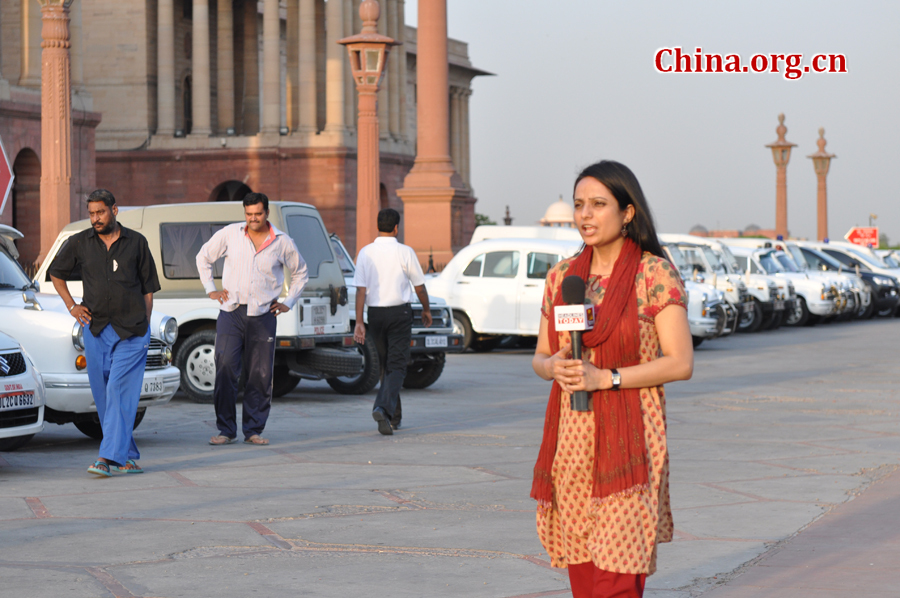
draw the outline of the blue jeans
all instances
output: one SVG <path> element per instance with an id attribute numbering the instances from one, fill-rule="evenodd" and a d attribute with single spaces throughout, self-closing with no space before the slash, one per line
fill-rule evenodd
<path id="1" fill-rule="evenodd" d="M 83 336 L 89 381 L 103 432 L 103 437 L 98 456 L 118 465 L 124 465 L 128 459 L 139 459 L 140 455 L 133 437 L 133 428 L 142 386 L 150 337 L 149 327 L 144 335 L 121 339 L 111 325 L 107 325 L 96 338 L 86 326 Z"/>

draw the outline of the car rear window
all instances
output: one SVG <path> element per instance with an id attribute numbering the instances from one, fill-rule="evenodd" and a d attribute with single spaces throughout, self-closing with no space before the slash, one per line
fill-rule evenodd
<path id="1" fill-rule="evenodd" d="M 560 256 L 555 254 L 533 252 L 528 254 L 527 271 L 527 277 L 535 279 L 545 279 L 551 267 L 555 265 L 560 260 Z"/>
<path id="2" fill-rule="evenodd" d="M 334 258 L 328 237 L 321 221 L 314 217 L 301 214 L 289 214 L 285 219 L 288 233 L 294 241 L 308 268 L 308 274 L 310 278 L 316 278 L 321 264 L 325 262 L 333 262 Z"/>

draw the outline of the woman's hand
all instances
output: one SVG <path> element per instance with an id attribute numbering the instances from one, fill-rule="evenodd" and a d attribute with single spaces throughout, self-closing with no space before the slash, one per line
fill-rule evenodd
<path id="1" fill-rule="evenodd" d="M 610 369 L 600 369 L 595 366 L 589 361 L 579 361 L 580 365 L 569 368 L 571 376 L 575 378 L 575 381 L 566 385 L 561 384 L 563 390 L 570 394 L 576 391 L 585 391 L 592 392 L 600 390 L 607 390 L 612 388 L 612 377 Z"/>

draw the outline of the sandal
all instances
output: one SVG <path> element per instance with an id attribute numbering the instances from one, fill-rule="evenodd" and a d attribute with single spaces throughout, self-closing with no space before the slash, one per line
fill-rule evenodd
<path id="1" fill-rule="evenodd" d="M 87 469 L 89 473 L 104 477 L 111 477 L 111 473 L 109 464 L 105 462 L 98 459 Z"/>
<path id="2" fill-rule="evenodd" d="M 138 474 L 143 473 L 143 469 L 138 465 L 134 459 L 130 459 L 126 461 L 125 466 L 119 466 L 118 471 L 123 473 L 130 474 Z"/>
<path id="3" fill-rule="evenodd" d="M 209 443 L 211 445 L 216 445 L 214 446 L 230 444 L 236 442 L 236 438 L 232 437 L 228 437 L 223 435 L 217 435 L 210 438 Z"/>
<path id="4" fill-rule="evenodd" d="M 269 440 L 262 438 L 258 435 L 254 434 L 244 440 L 244 444 L 250 444 L 257 445 L 261 446 L 269 444 Z"/>

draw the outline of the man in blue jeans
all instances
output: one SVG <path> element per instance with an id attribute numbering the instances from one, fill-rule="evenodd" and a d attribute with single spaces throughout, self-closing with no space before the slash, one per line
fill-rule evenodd
<path id="1" fill-rule="evenodd" d="M 236 408 L 238 381 L 244 353 L 248 353 L 246 382 L 242 414 L 242 428 L 245 444 L 268 445 L 270 440 L 261 437 L 269 414 L 273 388 L 273 374 L 277 315 L 288 312 L 298 300 L 308 279 L 307 266 L 291 238 L 268 222 L 268 197 L 260 193 L 250 193 L 243 199 L 245 222 L 232 224 L 217 231 L 201 248 L 195 259 L 201 281 L 209 297 L 221 304 L 216 326 L 214 403 L 219 433 L 208 440 L 213 446 L 234 443 L 237 437 Z M 221 291 L 216 290 L 211 267 L 219 258 L 225 258 Z M 277 301 L 284 287 L 285 271 L 291 276 L 287 297 L 281 302 Z"/>
<path id="2" fill-rule="evenodd" d="M 142 235 L 117 223 L 118 211 L 113 194 L 104 189 L 98 189 L 89 195 L 87 204 L 92 227 L 69 238 L 60 250 L 49 269 L 53 285 L 73 316 L 85 329 L 83 335 L 89 382 L 103 433 L 98 459 L 87 469 L 92 474 L 108 477 L 114 473 L 143 473 L 136 460 L 141 458 L 133 437 L 133 428 L 139 401 L 150 337 L 149 324 L 153 303 L 153 293 L 160 289 L 156 268 L 146 240 Z M 69 291 L 66 281 L 76 279 L 80 269 L 84 298 L 81 304 L 76 304 Z"/>

